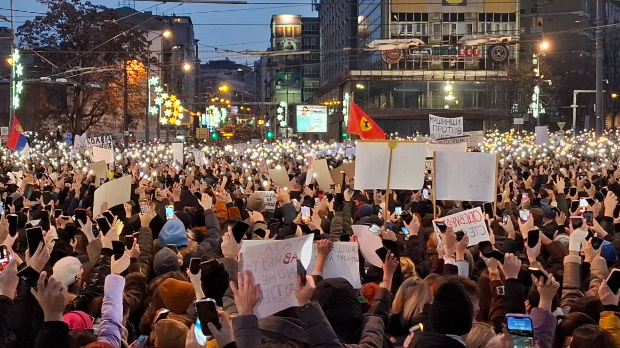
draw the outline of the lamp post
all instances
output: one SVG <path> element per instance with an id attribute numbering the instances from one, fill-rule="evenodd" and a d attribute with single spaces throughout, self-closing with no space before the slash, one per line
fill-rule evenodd
<path id="1" fill-rule="evenodd" d="M 537 125 L 540 125 L 540 95 L 541 91 L 540 89 L 541 85 L 540 82 L 540 78 L 537 81 L 536 92 L 535 90 L 536 104 L 536 110 L 534 110 L 533 114 L 536 115 Z M 537 62 L 536 77 L 540 77 L 541 76 L 540 69 L 540 62 L 543 52 L 549 49 L 549 44 L 547 41 L 543 41 L 539 46 L 539 51 L 536 57 Z"/>
<path id="2" fill-rule="evenodd" d="M 156 39 L 161 38 L 169 39 L 172 38 L 173 34 L 171 30 L 166 29 L 157 36 L 151 40 L 147 44 L 147 55 L 146 76 L 147 92 L 147 96 L 145 126 L 145 142 L 148 143 L 150 139 L 150 120 L 151 98 L 151 86 L 149 82 L 150 66 L 150 61 L 151 55 L 150 46 Z M 162 41 L 162 51 L 163 49 L 163 39 Z M 156 128 L 159 130 L 159 127 Z"/>

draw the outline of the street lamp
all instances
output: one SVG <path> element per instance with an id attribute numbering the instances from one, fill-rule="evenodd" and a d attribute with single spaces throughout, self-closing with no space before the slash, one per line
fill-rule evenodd
<path id="1" fill-rule="evenodd" d="M 540 77 L 543 76 L 540 71 L 540 62 L 543 52 L 549 49 L 549 43 L 546 41 L 542 41 L 539 45 L 539 51 L 536 55 L 536 60 L 537 68 L 535 69 L 536 77 Z M 536 105 L 536 110 L 534 110 L 533 115 L 537 121 L 537 125 L 540 125 L 540 92 L 541 94 L 540 87 L 540 79 L 538 79 L 537 84 L 534 95 L 535 100 L 534 101 Z"/>
<path id="2" fill-rule="evenodd" d="M 146 114 L 145 121 L 145 142 L 148 143 L 150 139 L 150 117 L 151 109 L 153 106 L 151 103 L 151 87 L 157 87 L 158 83 L 149 83 L 150 79 L 150 65 L 151 53 L 150 48 L 153 42 L 158 38 L 162 38 L 161 47 L 163 51 L 163 39 L 170 40 L 173 36 L 173 32 L 169 29 L 165 29 L 152 39 L 148 41 L 147 46 L 146 70 L 147 92 Z M 157 138 L 161 137 L 160 136 L 160 128 L 159 123 L 156 128 L 157 132 Z M 161 116 L 161 110 L 158 105 L 158 109 L 155 114 L 159 113 L 159 116 Z"/>
<path id="3" fill-rule="evenodd" d="M 612 99 L 614 99 L 618 98 L 619 95 L 616 93 L 612 93 L 611 96 Z"/>
<path id="4" fill-rule="evenodd" d="M 229 90 L 229 86 L 227 85 L 223 85 L 218 88 L 220 92 L 228 92 Z"/>
<path id="5" fill-rule="evenodd" d="M 540 44 L 540 48 L 539 46 L 541 52 L 544 51 L 548 50 L 549 48 L 549 43 L 546 41 L 544 41 Z"/>
<path id="6" fill-rule="evenodd" d="M 189 72 L 192 68 L 192 65 L 188 62 L 187 62 L 183 64 L 183 69 L 185 72 Z"/>
<path id="7" fill-rule="evenodd" d="M 165 30 L 162 32 L 162 36 L 165 38 L 170 38 L 172 35 L 172 31 L 170 30 Z"/>

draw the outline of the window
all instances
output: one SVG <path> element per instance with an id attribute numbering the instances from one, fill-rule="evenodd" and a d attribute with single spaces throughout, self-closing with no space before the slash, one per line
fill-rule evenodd
<path id="1" fill-rule="evenodd" d="M 442 32 L 441 23 L 433 23 L 433 40 L 441 40 Z"/>

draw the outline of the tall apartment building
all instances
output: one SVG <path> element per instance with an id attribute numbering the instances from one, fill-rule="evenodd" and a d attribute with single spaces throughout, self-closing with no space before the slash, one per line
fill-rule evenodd
<path id="1" fill-rule="evenodd" d="M 356 70 L 357 66 L 357 51 L 358 44 L 357 40 L 358 22 L 358 0 L 322 0 L 318 5 L 318 9 L 321 26 L 321 49 L 322 53 L 321 58 L 321 86 L 325 85 L 335 80 L 340 76 L 352 70 Z"/>
<path id="2" fill-rule="evenodd" d="M 323 86 L 315 96 L 315 101 L 329 106 L 329 136 L 338 138 L 346 128 L 346 116 L 341 113 L 343 102 L 349 98 L 369 113 L 387 133 L 396 132 L 403 135 L 428 132 L 428 117 L 430 113 L 446 117 L 465 117 L 465 130 L 477 130 L 499 126 L 508 127 L 511 123 L 508 87 L 508 69 L 518 63 L 518 44 L 515 44 L 519 29 L 518 2 L 502 0 L 444 0 L 422 1 L 400 0 L 358 0 L 357 66 L 333 82 Z M 381 50 L 372 47 L 375 40 L 409 40 L 412 44 L 403 45 L 401 49 Z M 321 17 L 325 25 L 342 25 L 342 23 L 331 23 L 331 17 Z M 503 38 L 493 42 L 481 40 L 486 35 Z"/>

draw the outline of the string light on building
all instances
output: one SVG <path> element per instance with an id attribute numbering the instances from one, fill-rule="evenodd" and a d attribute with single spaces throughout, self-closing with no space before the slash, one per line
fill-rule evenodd
<path id="1" fill-rule="evenodd" d="M 286 102 L 285 101 L 281 101 L 279 106 L 277 109 L 277 119 L 280 123 L 280 127 L 285 128 L 287 127 L 287 120 L 286 120 L 288 112 L 287 111 L 288 106 Z"/>
<path id="2" fill-rule="evenodd" d="M 349 113 L 350 99 L 350 95 L 348 92 L 344 93 L 342 105 L 343 105 L 342 111 L 343 115 L 343 119 L 345 127 L 348 127 Z"/>

